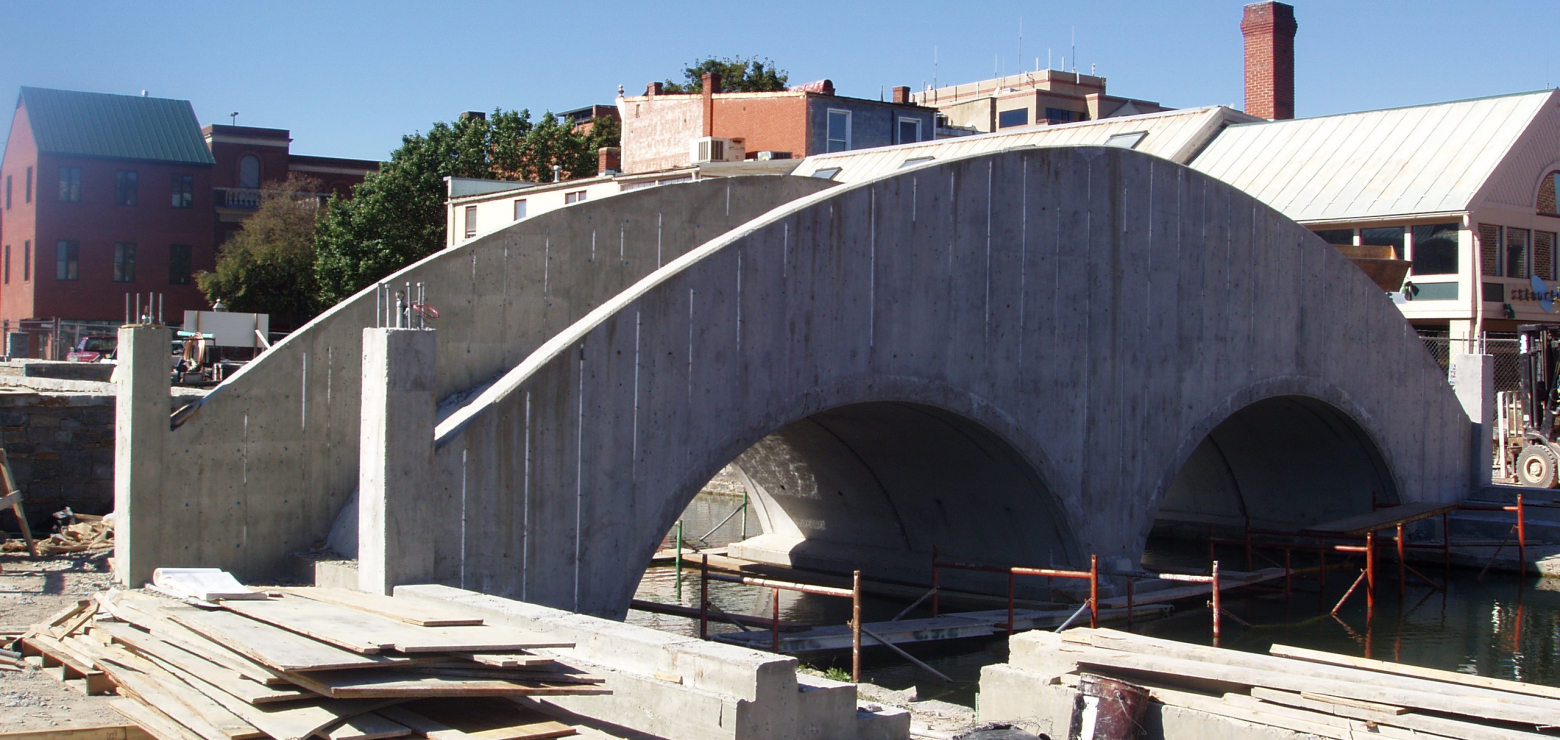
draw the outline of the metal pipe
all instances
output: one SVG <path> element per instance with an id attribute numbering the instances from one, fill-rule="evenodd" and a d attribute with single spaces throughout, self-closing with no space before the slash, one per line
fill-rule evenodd
<path id="1" fill-rule="evenodd" d="M 708 555 L 704 553 L 701 557 L 700 602 L 700 639 L 708 640 L 708 607 L 709 603 L 708 590 Z"/>
<path id="2" fill-rule="evenodd" d="M 936 589 L 928 591 L 908 606 L 892 619 L 888 621 L 897 621 L 902 618 L 917 606 L 918 606 L 928 598 L 934 595 Z"/>
<path id="3" fill-rule="evenodd" d="M 1097 555 L 1091 555 L 1089 578 L 1090 578 L 1090 595 L 1089 599 L 1090 615 L 1090 623 L 1091 629 L 1098 627 L 1098 562 Z"/>
<path id="4" fill-rule="evenodd" d="M 683 532 L 683 520 L 679 519 L 676 526 L 675 563 L 675 591 L 679 604 L 682 600 L 682 554 Z"/>
<path id="5" fill-rule="evenodd" d="M 853 590 L 841 588 L 795 583 L 762 578 L 726 575 L 718 573 L 710 573 L 710 580 L 745 584 L 752 586 L 766 587 L 817 595 L 850 598 Z"/>
<path id="6" fill-rule="evenodd" d="M 1085 609 L 1089 608 L 1090 605 L 1086 603 L 1079 606 L 1079 608 L 1056 628 L 1055 632 L 1060 632 L 1064 630 L 1069 626 L 1082 614 Z"/>
<path id="7" fill-rule="evenodd" d="M 861 631 L 876 640 L 881 644 L 891 649 L 902 657 L 946 682 L 953 683 L 953 679 L 938 671 L 882 637 L 870 629 L 862 627 Z M 859 677 L 855 681 L 859 683 Z"/>
<path id="8" fill-rule="evenodd" d="M 740 507 L 735 509 L 710 530 L 701 537 L 696 540 L 707 543 L 707 539 L 711 536 L 738 513 L 744 510 Z"/>
<path id="9" fill-rule="evenodd" d="M 774 588 L 772 592 L 772 652 L 776 653 L 780 653 L 779 638 L 779 588 Z"/>
<path id="10" fill-rule="evenodd" d="M 861 635 L 863 628 L 861 610 L 861 571 L 856 569 L 853 573 L 853 583 L 851 591 L 852 605 L 852 683 L 860 683 Z"/>
<path id="11" fill-rule="evenodd" d="M 1373 609 L 1374 603 L 1375 559 L 1375 532 L 1366 532 L 1367 543 L 1366 548 L 1367 600 L 1368 610 Z"/>
<path id="12" fill-rule="evenodd" d="M 1010 637 L 1014 631 L 1014 603 L 1015 573 L 1010 569 L 1007 578 L 1007 616 L 1006 631 Z"/>
<path id="13" fill-rule="evenodd" d="M 1220 585 L 1219 580 L 1219 563 L 1216 559 L 1211 565 L 1211 603 L 1213 614 L 1212 628 L 1213 646 L 1218 648 L 1221 634 L 1221 624 L 1220 615 L 1222 610 Z"/>
<path id="14" fill-rule="evenodd" d="M 1525 513 L 1523 494 L 1518 493 L 1516 499 L 1517 530 L 1519 555 L 1519 577 L 1525 577 L 1525 567 L 1526 563 Z"/>
<path id="15" fill-rule="evenodd" d="M 1396 545 L 1399 568 L 1399 585 L 1400 599 L 1405 598 L 1406 570 L 1405 572 L 1406 565 L 1404 547 L 1404 526 L 1400 521 L 1396 526 Z"/>

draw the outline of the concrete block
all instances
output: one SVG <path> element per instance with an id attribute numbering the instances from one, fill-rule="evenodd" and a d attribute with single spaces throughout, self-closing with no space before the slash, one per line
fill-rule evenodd
<path id="1" fill-rule="evenodd" d="M 856 714 L 856 730 L 855 737 L 859 740 L 909 740 L 912 716 L 908 710 L 896 707 L 881 707 L 876 709 L 858 708 Z"/>
<path id="2" fill-rule="evenodd" d="M 831 738 L 847 738 L 857 733 L 857 694 L 855 685 L 812 675 L 797 674 L 798 693 L 796 737 L 823 740 Z"/>
<path id="3" fill-rule="evenodd" d="M 1057 738 L 1068 737 L 1075 690 L 1068 687 L 1050 683 L 1052 677 L 1005 664 L 985 666 L 981 672 L 979 700 L 979 719 L 980 723 L 1001 722 L 1010 723 L 1031 733 Z"/>

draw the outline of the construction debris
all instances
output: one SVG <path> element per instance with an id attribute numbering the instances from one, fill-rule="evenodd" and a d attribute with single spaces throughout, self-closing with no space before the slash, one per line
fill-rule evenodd
<path id="1" fill-rule="evenodd" d="M 37 555 L 45 556 L 58 554 L 108 550 L 114 546 L 112 519 L 92 515 L 74 514 L 75 523 L 63 526 L 59 532 L 34 543 Z M 0 552 L 11 553 L 25 553 L 29 551 L 29 540 L 6 540 L 0 546 Z"/>
<path id="2" fill-rule="evenodd" d="M 1165 640 L 1105 629 L 1075 629 L 1059 634 L 1033 632 L 1015 638 L 1030 643 L 1023 648 L 1049 654 L 1059 667 L 1071 669 L 1052 680 L 1075 687 L 1104 677 L 1143 688 L 1154 702 L 1320 737 L 1347 740 L 1360 737 L 1439 737 L 1475 740 L 1515 740 L 1548 737 L 1560 715 L 1560 689 L 1276 645 L 1268 656 Z"/>
<path id="3" fill-rule="evenodd" d="M 35 665 L 89 694 L 119 693 L 115 707 L 158 740 L 375 740 L 413 735 L 442 740 L 523 740 L 573 735 L 577 730 L 519 702 L 525 697 L 609 693 L 596 677 L 531 650 L 573 645 L 522 630 L 485 624 L 472 616 L 388 597 L 327 589 L 292 589 L 270 595 L 215 581 L 217 574 L 198 574 L 216 603 L 205 609 L 143 592 L 110 591 L 79 602 L 0 646 L 19 651 L 22 660 L 4 658 L 9 665 Z M 192 585 L 170 579 L 171 591 Z M 218 592 L 232 592 L 240 598 L 229 601 Z"/>

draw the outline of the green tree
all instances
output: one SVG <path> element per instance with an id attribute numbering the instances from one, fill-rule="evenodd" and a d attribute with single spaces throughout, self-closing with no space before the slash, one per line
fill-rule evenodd
<path id="1" fill-rule="evenodd" d="M 680 83 L 669 79 L 663 83 L 663 92 L 672 94 L 685 93 L 699 93 L 702 89 L 702 75 L 711 72 L 719 73 L 721 77 L 721 90 L 731 92 L 764 92 L 785 90 L 788 82 L 788 72 L 777 68 L 771 59 L 755 57 L 744 58 L 736 57 L 717 58 L 711 57 L 697 62 L 684 69 L 684 81 Z"/>
<path id="2" fill-rule="evenodd" d="M 270 184 L 263 193 L 259 207 L 236 234 L 219 248 L 214 272 L 201 272 L 196 277 L 198 287 L 213 304 L 219 300 L 235 311 L 271 314 L 279 325 L 298 325 L 318 313 L 318 291 L 315 276 L 315 232 L 321 203 L 314 193 L 322 189 L 319 181 L 294 175 L 284 182 Z"/>
<path id="3" fill-rule="evenodd" d="M 564 180 L 596 175 L 597 146 L 616 146 L 615 132 L 606 144 L 607 129 L 587 135 L 575 133 L 571 124 L 548 113 L 535 122 L 527 111 L 496 111 L 486 118 L 466 117 L 452 123 L 437 122 L 425 133 L 403 136 L 403 143 L 380 168 L 354 189 L 351 199 L 332 198 L 318 228 L 316 271 L 323 305 L 334 304 L 395 271 L 446 247 L 444 177 L 459 177 L 550 182 L 556 164 Z"/>

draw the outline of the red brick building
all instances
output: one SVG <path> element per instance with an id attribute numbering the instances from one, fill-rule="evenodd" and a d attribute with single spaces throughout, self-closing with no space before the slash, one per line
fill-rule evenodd
<path id="1" fill-rule="evenodd" d="M 194 281 L 195 273 L 215 268 L 216 248 L 259 203 L 261 188 L 296 172 L 318 178 L 329 191 L 346 192 L 378 163 L 291 155 L 287 130 L 226 126 L 201 128 L 189 101 L 23 87 L 17 103 L 0 168 L 0 319 L 13 327 L 21 320 L 122 320 L 126 294 L 162 293 L 165 318 L 176 323 L 184 310 L 208 308 Z"/>

